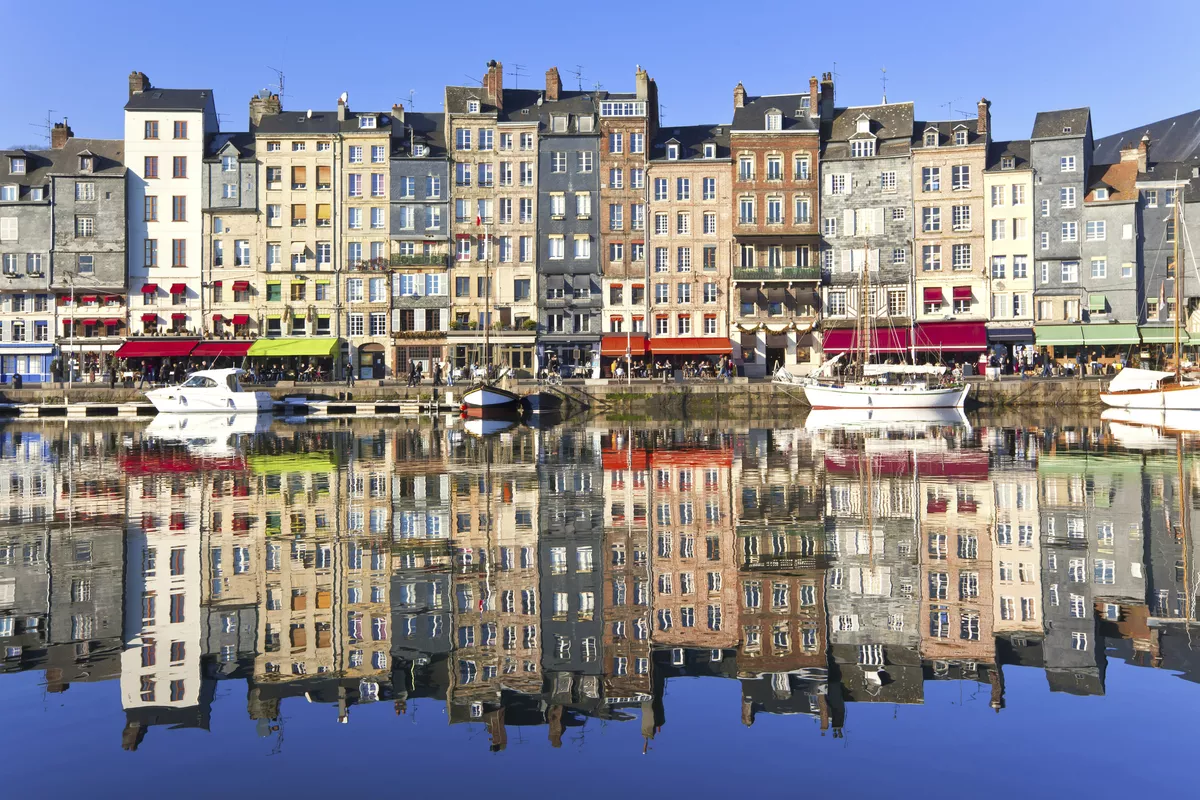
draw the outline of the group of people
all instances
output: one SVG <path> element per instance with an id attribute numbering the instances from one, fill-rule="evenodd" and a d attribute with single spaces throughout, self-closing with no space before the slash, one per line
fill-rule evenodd
<path id="1" fill-rule="evenodd" d="M 720 357 L 715 360 L 705 359 L 688 359 L 676 364 L 667 359 L 659 358 L 650 363 L 639 359 L 630 362 L 628 372 L 625 359 L 614 359 L 610 366 L 610 374 L 613 379 L 620 380 L 628 377 L 645 379 L 650 378 L 665 380 L 672 378 L 676 370 L 682 371 L 684 379 L 726 379 L 736 375 L 736 365 L 731 357 Z"/>

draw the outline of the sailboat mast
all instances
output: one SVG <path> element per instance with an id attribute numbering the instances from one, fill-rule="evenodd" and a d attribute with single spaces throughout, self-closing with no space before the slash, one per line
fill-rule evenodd
<path id="1" fill-rule="evenodd" d="M 1175 377 L 1177 386 L 1181 381 L 1182 365 L 1180 319 L 1184 312 L 1182 287 L 1183 271 L 1180 259 L 1181 253 L 1179 244 L 1182 234 L 1180 227 L 1180 207 L 1183 201 L 1183 190 L 1180 186 L 1176 191 L 1173 214 L 1174 218 L 1174 256 L 1175 278 L 1174 344 L 1175 366 Z"/>
<path id="2" fill-rule="evenodd" d="M 491 325 L 490 312 L 491 279 L 490 268 L 492 253 L 492 243 L 490 239 L 490 222 L 485 222 L 485 313 L 484 317 L 485 327 L 485 347 L 484 360 L 485 380 L 487 380 L 491 365 L 490 334 Z"/>

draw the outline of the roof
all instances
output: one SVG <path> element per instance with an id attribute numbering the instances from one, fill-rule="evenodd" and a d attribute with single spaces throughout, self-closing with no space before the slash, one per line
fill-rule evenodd
<path id="1" fill-rule="evenodd" d="M 1148 165 L 1148 172 L 1137 173 L 1137 182 L 1178 182 L 1187 184 L 1185 197 L 1190 198 L 1200 197 L 1200 154 L 1184 162 L 1160 161 L 1151 161 Z"/>
<path id="2" fill-rule="evenodd" d="M 680 146 L 680 160 L 712 160 L 703 158 L 703 147 L 705 143 L 711 142 L 716 144 L 716 159 L 730 159 L 730 136 L 731 126 L 718 124 L 702 124 L 681 127 L 660 129 L 653 139 L 649 156 L 650 160 L 656 162 L 666 162 L 666 146 L 668 142 L 677 142 Z"/>
<path id="3" fill-rule="evenodd" d="M 565 135 L 550 130 L 549 119 L 551 115 L 559 115 L 566 114 L 578 117 L 583 116 L 595 116 L 597 109 L 594 93 L 578 91 L 560 91 L 559 100 L 554 101 L 544 100 L 540 108 L 540 117 L 544 126 L 542 135 Z M 598 135 L 594 125 L 591 134 L 569 129 L 566 133 L 572 135 Z M 506 91 L 505 99 L 508 99 Z"/>
<path id="4" fill-rule="evenodd" d="M 1026 170 L 1031 168 L 1030 159 L 1030 145 L 1029 140 L 1012 140 L 1008 141 L 993 141 L 989 147 L 986 171 L 1002 171 L 1003 158 L 1010 157 L 1014 159 L 1014 170 Z"/>
<path id="5" fill-rule="evenodd" d="M 125 174 L 123 140 L 87 139 L 71 137 L 62 149 L 32 150 L 0 150 L 0 182 L 13 182 L 26 186 L 38 186 L 47 184 L 51 175 L 80 174 L 78 157 L 86 152 L 94 157 L 93 170 L 90 175 L 119 177 Z M 9 175 L 10 156 L 23 156 L 27 161 L 25 174 Z"/>
<path id="6" fill-rule="evenodd" d="M 907 102 L 870 106 L 850 107 L 835 109 L 829 140 L 848 142 L 857 131 L 857 120 L 865 113 L 872 121 L 871 130 L 877 139 L 884 140 L 900 139 L 910 140 L 913 134 L 914 114 L 914 103 Z"/>
<path id="7" fill-rule="evenodd" d="M 427 157 L 446 157 L 445 116 L 439 112 L 405 112 L 403 126 L 398 124 L 392 127 L 393 145 L 393 155 L 404 157 L 409 155 L 410 140 L 408 129 L 412 131 L 411 140 L 425 145 L 427 149 Z"/>
<path id="8" fill-rule="evenodd" d="M 480 114 L 497 114 L 497 109 L 494 105 L 487 102 L 487 92 L 481 87 L 445 86 L 445 112 L 452 114 L 468 114 L 468 102 L 472 99 L 480 101 Z"/>
<path id="9" fill-rule="evenodd" d="M 1103 187 L 1109 190 L 1108 200 L 1099 202 L 1118 202 L 1136 200 L 1138 196 L 1136 185 L 1138 174 L 1137 160 L 1115 164 L 1093 166 L 1089 172 L 1086 202 L 1096 201 L 1094 189 Z"/>
<path id="10" fill-rule="evenodd" d="M 1041 112 L 1036 115 L 1030 139 L 1056 138 L 1065 136 L 1080 137 L 1084 136 L 1088 128 L 1090 117 L 1090 108 L 1085 106 L 1080 108 Z M 1070 128 L 1070 133 L 1063 133 L 1066 128 Z"/>
<path id="11" fill-rule="evenodd" d="M 214 135 L 210 138 L 206 151 L 205 160 L 212 161 L 217 160 L 222 150 L 230 143 L 235 148 L 240 160 L 253 160 L 255 153 L 255 137 L 253 132 L 222 132 Z"/>
<path id="12" fill-rule="evenodd" d="M 372 111 L 356 112 L 346 109 L 346 119 L 339 122 L 339 130 L 343 133 L 363 132 L 378 135 L 385 135 L 392 124 L 393 119 L 390 112 Z M 375 128 L 361 128 L 358 119 L 365 116 L 375 116 L 377 119 Z M 334 115 L 336 120 L 336 111 Z"/>
<path id="13" fill-rule="evenodd" d="M 312 135 L 339 133 L 340 129 L 336 111 L 284 111 L 278 114 L 269 114 L 262 117 L 255 131 L 256 136 L 265 136 L 285 134 Z"/>
<path id="14" fill-rule="evenodd" d="M 537 121 L 536 111 L 532 110 L 537 108 L 539 98 L 544 94 L 542 90 L 524 89 L 504 89 L 503 94 L 503 109 L 499 116 L 499 122 L 533 122 Z M 580 94 L 563 92 L 562 94 Z M 524 113 L 527 109 L 529 113 Z"/>
<path id="15" fill-rule="evenodd" d="M 782 117 L 781 131 L 800 133 L 815 132 L 819 131 L 819 120 L 801 108 L 801 98 L 810 98 L 809 94 L 805 92 L 796 94 L 772 95 L 746 97 L 743 107 L 734 109 L 732 129 L 736 131 L 766 131 L 766 114 L 773 109 L 779 111 Z M 817 109 L 810 109 L 811 113 L 815 114 Z"/>
<path id="16" fill-rule="evenodd" d="M 1140 126 L 1096 140 L 1094 148 L 1094 162 L 1103 164 L 1116 163 L 1120 160 L 1120 149 L 1137 145 L 1145 133 L 1150 136 L 1150 157 L 1158 161 L 1181 161 L 1189 159 L 1200 152 L 1200 110 L 1196 110 Z"/>
<path id="17" fill-rule="evenodd" d="M 125 110 L 203 111 L 212 100 L 212 91 L 208 89 L 172 89 L 150 88 L 145 91 L 132 95 L 125 106 Z"/>
<path id="18" fill-rule="evenodd" d="M 967 134 L 967 145 L 974 145 L 982 143 L 986 137 L 978 133 L 978 118 L 966 118 L 966 119 L 935 121 L 914 121 L 913 125 L 912 140 L 914 148 L 924 148 L 924 135 L 932 129 L 938 132 L 938 147 L 945 146 L 955 147 L 954 138 L 958 130 L 965 130 Z"/>

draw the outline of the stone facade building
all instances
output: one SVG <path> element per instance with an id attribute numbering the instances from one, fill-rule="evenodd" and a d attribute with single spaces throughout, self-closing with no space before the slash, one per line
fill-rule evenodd
<path id="1" fill-rule="evenodd" d="M 1006 345 L 1031 345 L 1033 341 L 1034 252 L 1033 247 L 1033 212 L 1034 174 L 1029 159 L 1029 141 L 991 142 L 987 165 L 983 177 L 984 203 L 983 231 L 985 235 L 984 256 L 988 272 L 991 307 L 988 319 L 988 342 Z"/>

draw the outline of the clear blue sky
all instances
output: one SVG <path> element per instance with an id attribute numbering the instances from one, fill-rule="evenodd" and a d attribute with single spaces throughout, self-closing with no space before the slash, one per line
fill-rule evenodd
<path id="1" fill-rule="evenodd" d="M 995 136 L 1001 138 L 1028 137 L 1035 111 L 1090 104 L 1098 136 L 1200 107 L 1200 51 L 1190 39 L 1200 20 L 1197 0 L 1092 0 L 1015 0 L 937 5 L 936 13 L 913 3 L 767 2 L 605 3 L 361 2 L 350 4 L 293 0 L 289 3 L 87 2 L 61 0 L 47 7 L 0 0 L 0 10 L 17 25 L 8 38 L 0 81 L 0 146 L 40 143 L 47 109 L 69 117 L 77 136 L 120 137 L 129 71 L 142 70 L 159 87 L 214 89 L 224 130 L 245 130 L 248 97 L 276 80 L 270 66 L 286 72 L 285 109 L 334 108 L 338 94 L 347 90 L 352 108 L 386 109 L 414 90 L 417 110 L 440 111 L 444 84 L 462 84 L 482 74 L 488 58 L 525 66 L 521 87 L 542 86 L 546 68 L 557 64 L 568 89 L 576 86 L 571 70 L 582 64 L 586 85 L 617 91 L 632 89 L 635 64 L 643 64 L 658 83 L 666 125 L 729 121 L 733 87 L 740 79 L 752 95 L 805 90 L 809 76 L 836 69 L 838 105 L 876 103 L 881 96 L 880 67 L 887 67 L 889 100 L 915 100 L 919 119 L 949 118 L 944 103 L 970 113 L 981 95 L 992 99 Z"/>

